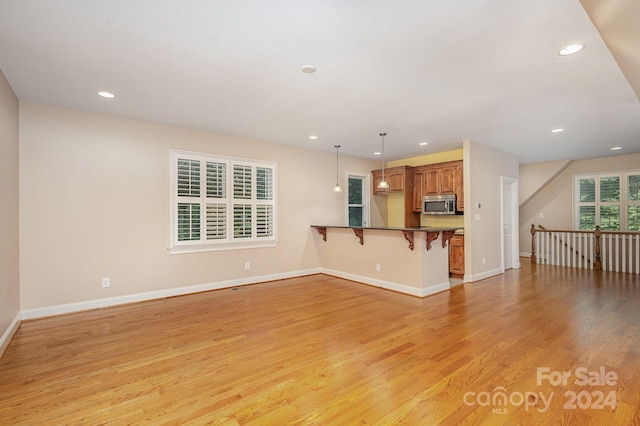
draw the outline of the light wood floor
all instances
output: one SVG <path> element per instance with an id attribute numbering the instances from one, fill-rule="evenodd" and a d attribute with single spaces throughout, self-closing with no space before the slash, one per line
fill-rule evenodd
<path id="1" fill-rule="evenodd" d="M 407 425 L 460 424 L 640 424 L 640 278 L 636 275 L 602 273 L 539 265 L 533 271 L 525 260 L 522 271 L 510 271 L 501 276 L 421 299 L 322 275 L 305 277 L 24 322 L 0 362 L 0 424 L 44 424 L 230 424 Z M 609 385 L 579 385 L 579 367 L 591 372 L 609 371 Z M 549 373 L 569 371 L 568 384 L 537 383 L 538 369 L 547 367 Z M 571 392 L 576 393 L 576 408 L 571 410 Z"/>

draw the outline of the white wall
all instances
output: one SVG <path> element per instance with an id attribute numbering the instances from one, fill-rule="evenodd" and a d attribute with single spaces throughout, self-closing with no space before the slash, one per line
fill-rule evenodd
<path id="1" fill-rule="evenodd" d="M 26 310 L 189 286 L 294 273 L 320 267 L 311 231 L 310 224 L 344 224 L 344 195 L 331 192 L 335 182 L 335 154 L 149 123 L 25 102 L 20 102 L 20 240 L 21 308 Z M 169 203 L 169 152 L 171 148 L 274 161 L 278 168 L 278 204 L 279 246 L 270 248 L 173 255 L 168 255 Z M 378 162 L 341 156 L 341 170 L 366 173 L 377 167 Z M 372 208 L 372 224 L 379 225 L 383 220 L 375 204 Z M 111 288 L 101 288 L 101 277 L 111 277 Z M 244 263 L 251 262 L 251 270 L 244 270 Z"/>
<path id="2" fill-rule="evenodd" d="M 526 203 L 540 191 L 567 167 L 571 164 L 572 160 L 560 160 L 541 163 L 527 164 L 521 165 L 519 169 L 519 199 L 518 204 L 521 206 Z"/>
<path id="3" fill-rule="evenodd" d="M 0 70 L 0 200 L 0 264 L 0 356 L 18 324 L 17 319 L 20 310 L 19 265 L 19 214 L 18 149 L 19 144 L 18 131 L 18 120 L 19 102 L 3 74 Z"/>
<path id="4" fill-rule="evenodd" d="M 503 235 L 501 223 L 501 199 L 502 191 L 501 176 L 518 179 L 518 157 L 484 145 L 470 141 L 463 141 L 464 157 L 465 209 L 465 280 L 474 281 L 498 274 L 502 272 L 502 254 L 501 250 Z M 481 208 L 475 207 L 479 203 Z M 475 219 L 479 214 L 479 220 Z"/>

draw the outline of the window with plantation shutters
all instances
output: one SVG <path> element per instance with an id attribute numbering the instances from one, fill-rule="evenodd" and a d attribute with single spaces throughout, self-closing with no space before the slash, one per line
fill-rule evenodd
<path id="1" fill-rule="evenodd" d="M 272 246 L 276 244 L 276 201 L 275 192 L 276 164 L 270 162 L 172 150 L 171 155 L 171 196 L 172 204 L 170 249 L 172 253 Z"/>
<path id="2" fill-rule="evenodd" d="M 597 224 L 604 231 L 640 231 L 640 171 L 631 171 L 624 173 L 606 173 L 595 175 L 576 176 L 574 181 L 575 207 L 575 228 L 583 230 L 593 230 Z"/>

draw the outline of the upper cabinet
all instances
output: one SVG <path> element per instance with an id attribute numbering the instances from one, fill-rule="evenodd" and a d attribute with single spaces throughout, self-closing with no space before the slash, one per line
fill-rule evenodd
<path id="1" fill-rule="evenodd" d="M 423 172 L 424 180 L 424 191 L 423 195 L 431 195 L 454 194 L 454 182 L 455 168 L 453 165 L 449 165 L 442 167 L 435 165 L 433 166 L 427 166 Z"/>
<path id="2" fill-rule="evenodd" d="M 379 189 L 378 185 L 382 179 L 382 170 L 376 170 L 372 171 L 373 181 L 373 190 L 375 195 L 383 195 L 395 193 L 405 193 L 412 194 L 413 190 L 413 172 L 414 168 L 409 166 L 396 166 L 398 167 L 385 168 L 384 175 L 385 180 L 388 184 L 388 189 Z"/>
<path id="3" fill-rule="evenodd" d="M 459 212 L 464 212 L 463 172 L 463 165 L 462 160 L 447 162 L 421 166 L 415 168 L 413 178 L 414 185 L 413 202 L 413 208 L 415 212 L 421 212 L 422 196 L 436 195 L 455 194 L 457 199 L 457 206 L 456 210 Z"/>

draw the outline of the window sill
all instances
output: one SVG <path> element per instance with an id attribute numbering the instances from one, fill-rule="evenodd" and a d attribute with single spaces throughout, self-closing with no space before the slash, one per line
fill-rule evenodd
<path id="1" fill-rule="evenodd" d="M 216 245 L 200 245 L 180 246 L 168 247 L 169 254 L 178 254 L 197 253 L 204 252 L 223 251 L 247 249 L 262 248 L 274 247 L 278 245 L 278 241 L 273 240 L 269 241 L 258 241 L 246 242 L 228 243 Z"/>

